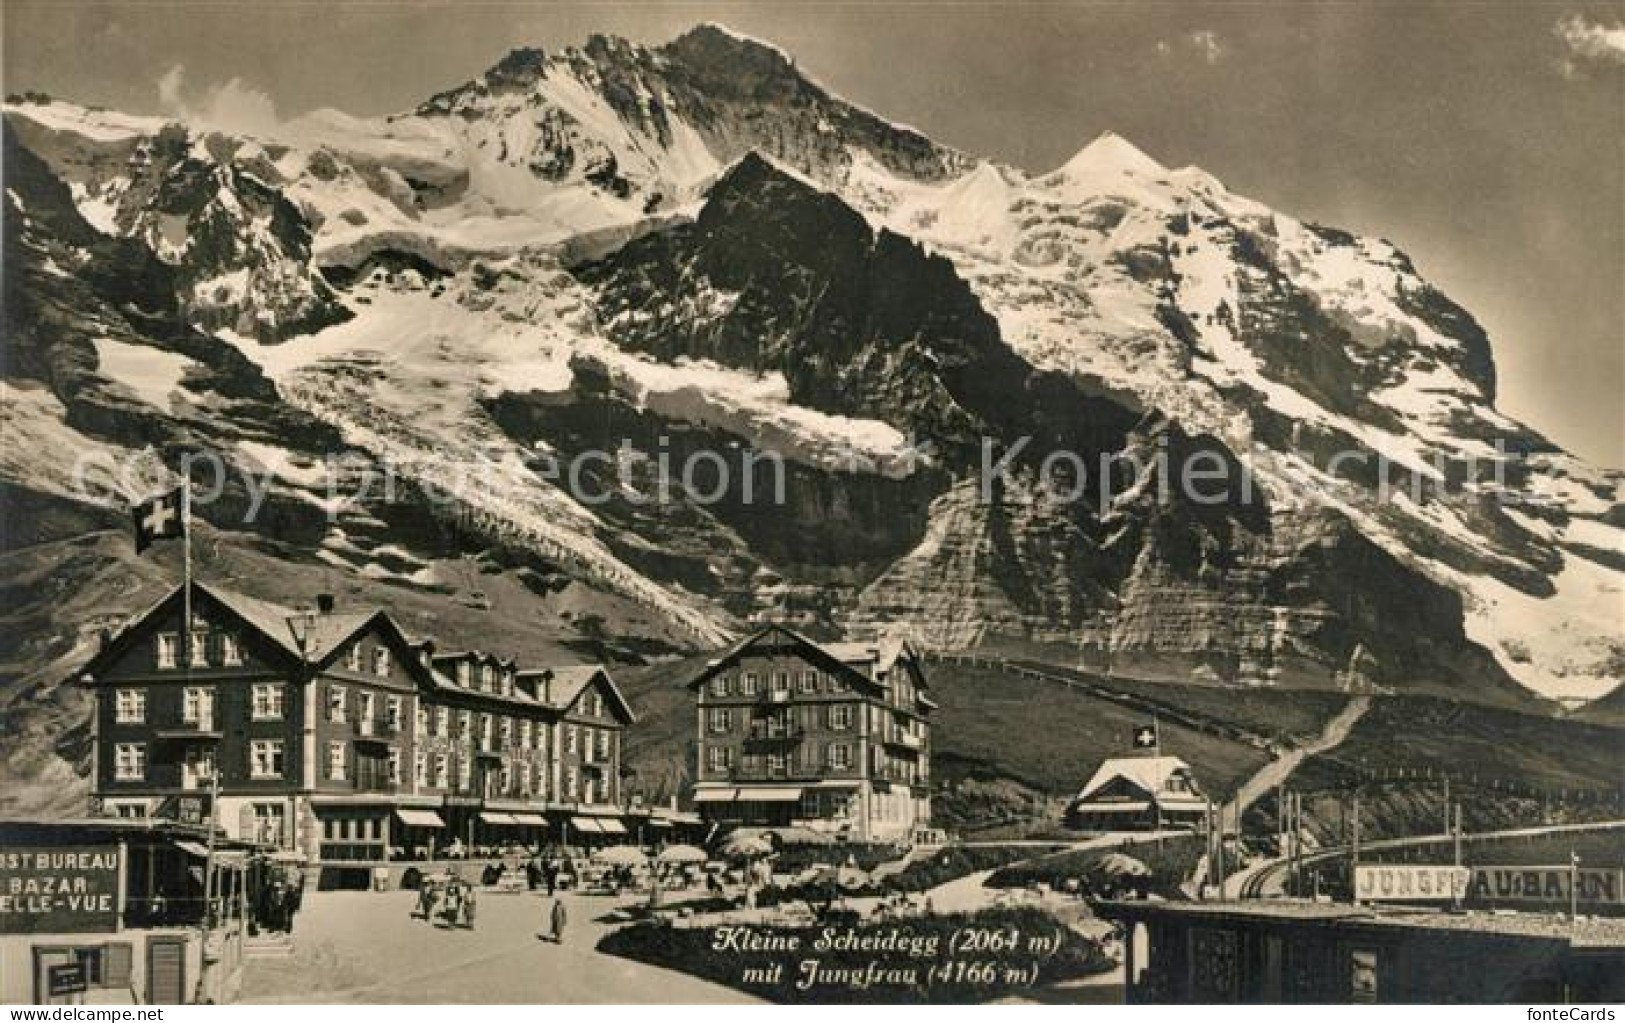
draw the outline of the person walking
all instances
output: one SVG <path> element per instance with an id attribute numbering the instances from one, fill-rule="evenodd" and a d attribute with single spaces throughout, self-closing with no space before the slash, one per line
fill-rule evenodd
<path id="1" fill-rule="evenodd" d="M 556 944 L 562 944 L 568 921 L 568 915 L 563 898 L 557 896 L 553 898 L 550 917 L 551 940 Z"/>

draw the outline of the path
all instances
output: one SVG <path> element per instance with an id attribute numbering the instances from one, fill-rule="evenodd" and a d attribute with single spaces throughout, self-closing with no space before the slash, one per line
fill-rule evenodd
<path id="1" fill-rule="evenodd" d="M 1283 783 L 1306 758 L 1335 747 L 1344 742 L 1355 725 L 1371 707 L 1371 697 L 1366 695 L 1358 695 L 1351 698 L 1339 712 L 1326 722 L 1319 734 L 1307 743 L 1290 748 L 1266 764 L 1239 787 L 1224 808 L 1225 820 L 1239 822 L 1242 814 L 1261 797 Z"/>
<path id="2" fill-rule="evenodd" d="M 538 940 L 547 900 L 535 894 L 482 894 L 477 927 L 472 931 L 441 929 L 408 917 L 416 893 L 331 892 L 311 895 L 297 921 L 293 957 L 247 963 L 242 1001 L 257 1003 L 500 1003 L 533 1004 L 640 1003 L 644 1004 L 753 1003 L 759 1001 L 738 991 L 672 971 L 599 953 L 594 947 L 611 926 L 594 920 L 619 904 L 611 898 L 567 896 L 571 921 L 566 942 L 560 946 Z"/>

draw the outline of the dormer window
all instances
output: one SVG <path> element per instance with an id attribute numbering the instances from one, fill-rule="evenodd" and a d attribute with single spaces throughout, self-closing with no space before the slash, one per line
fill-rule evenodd
<path id="1" fill-rule="evenodd" d="M 471 670 L 469 662 L 465 660 L 457 662 L 456 671 L 456 681 L 458 685 L 463 688 L 468 688 L 470 684 L 470 676 Z"/>
<path id="2" fill-rule="evenodd" d="M 235 635 L 223 633 L 220 637 L 221 660 L 223 665 L 230 666 L 240 666 L 243 662 L 240 643 Z"/>

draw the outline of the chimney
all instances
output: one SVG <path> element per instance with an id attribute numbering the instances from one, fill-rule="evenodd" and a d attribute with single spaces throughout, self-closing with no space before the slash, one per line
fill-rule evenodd
<path id="1" fill-rule="evenodd" d="M 320 614 L 332 614 L 335 607 L 335 597 L 333 593 L 326 592 L 316 594 L 316 601 L 317 609 Z"/>

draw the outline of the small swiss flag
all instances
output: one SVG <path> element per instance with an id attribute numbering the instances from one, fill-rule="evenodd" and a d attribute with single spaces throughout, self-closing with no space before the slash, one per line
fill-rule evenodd
<path id="1" fill-rule="evenodd" d="M 142 553 L 156 540 L 183 537 L 186 532 L 189 513 L 186 487 L 182 486 L 137 505 L 132 509 L 135 528 L 135 545 L 137 554 Z"/>
<path id="2" fill-rule="evenodd" d="M 1134 749 L 1156 749 L 1159 745 L 1157 724 L 1153 722 L 1139 726 L 1134 730 L 1132 743 Z"/>

